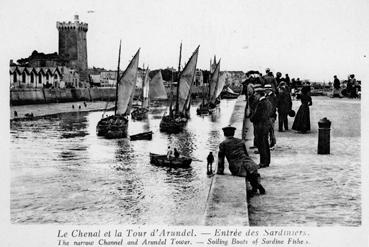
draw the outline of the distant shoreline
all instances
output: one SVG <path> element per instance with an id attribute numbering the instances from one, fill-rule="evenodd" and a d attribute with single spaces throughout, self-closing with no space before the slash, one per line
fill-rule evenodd
<path id="1" fill-rule="evenodd" d="M 107 102 L 103 101 L 91 102 L 77 101 L 79 102 L 56 103 L 42 104 L 38 104 L 15 106 L 10 106 L 10 121 L 25 121 L 46 118 L 52 118 L 56 117 L 61 114 L 66 113 L 78 113 L 87 112 L 102 111 L 106 110 L 108 111 L 114 109 L 114 102 Z M 26 117 L 26 114 L 30 114 L 32 113 L 34 117 Z M 15 118 L 15 110 L 19 116 Z M 86 106 L 83 104 L 86 103 Z"/>

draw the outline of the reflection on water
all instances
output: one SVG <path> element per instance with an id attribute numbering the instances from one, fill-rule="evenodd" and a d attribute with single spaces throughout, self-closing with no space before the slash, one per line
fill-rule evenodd
<path id="1" fill-rule="evenodd" d="M 220 108 L 212 115 L 198 117 L 195 112 L 198 102 L 192 107 L 191 118 L 186 128 L 182 133 L 169 135 L 158 131 L 161 118 L 167 109 L 165 105 L 151 108 L 146 120 L 129 122 L 129 134 L 135 134 L 150 130 L 154 132 L 152 140 L 131 141 L 127 139 L 109 140 L 96 136 L 96 125 L 101 117 L 101 112 L 61 114 L 53 118 L 11 123 L 11 220 L 15 223 L 62 223 L 85 224 L 164 224 L 187 225 L 199 224 L 202 218 L 210 180 L 206 175 L 206 157 L 209 151 L 216 152 L 219 143 L 222 139 L 221 128 L 228 124 L 234 107 L 235 100 L 221 102 Z M 176 147 L 180 153 L 194 158 L 190 169 L 175 169 L 154 166 L 149 163 L 149 152 L 165 154 L 168 146 Z"/>

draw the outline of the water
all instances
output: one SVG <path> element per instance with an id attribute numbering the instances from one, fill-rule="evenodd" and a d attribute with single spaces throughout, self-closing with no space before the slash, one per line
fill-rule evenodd
<path id="1" fill-rule="evenodd" d="M 77 113 L 63 114 L 56 118 L 31 121 L 13 122 L 11 126 L 11 219 L 12 223 L 60 223 L 83 224 L 159 224 L 192 225 L 201 224 L 210 182 L 206 174 L 206 157 L 209 151 L 215 152 L 223 137 L 220 129 L 228 124 L 235 104 L 235 99 L 221 102 L 219 112 L 213 116 L 198 117 L 195 112 L 198 101 L 192 108 L 191 119 L 182 133 L 174 135 L 159 132 L 159 123 L 167 107 L 163 105 L 151 109 L 147 121 L 129 121 L 129 135 L 150 130 L 154 132 L 152 141 L 130 141 L 126 139 L 109 140 L 96 136 L 96 125 L 103 112 Z M 184 155 L 192 157 L 193 161 L 190 169 L 174 169 L 153 166 L 149 162 L 149 152 L 166 153 L 167 146 L 176 147 Z"/>

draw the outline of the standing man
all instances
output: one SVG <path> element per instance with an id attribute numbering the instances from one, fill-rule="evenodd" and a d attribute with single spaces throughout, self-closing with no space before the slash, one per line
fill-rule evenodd
<path id="1" fill-rule="evenodd" d="M 250 120 L 254 125 L 254 132 L 256 141 L 256 145 L 258 149 L 260 156 L 260 162 L 259 167 L 268 167 L 270 163 L 270 150 L 269 146 L 268 137 L 271 125 L 270 117 L 272 109 L 271 103 L 266 99 L 263 87 L 255 90 L 255 96 L 257 100 L 256 108 L 254 112 L 250 118 Z"/>
<path id="2" fill-rule="evenodd" d="M 276 94 L 272 91 L 272 88 L 270 84 L 266 84 L 264 87 L 265 89 L 266 99 L 270 102 L 272 107 L 271 109 L 270 116 L 271 124 L 269 132 L 270 138 L 270 148 L 273 148 L 276 143 L 276 139 L 274 131 L 274 124 L 277 116 L 276 112 L 277 102 L 277 98 Z"/>
<path id="3" fill-rule="evenodd" d="M 281 83 L 281 85 L 279 88 L 279 92 L 277 104 L 278 111 L 279 131 L 283 133 L 283 125 L 286 131 L 287 129 L 288 131 L 288 114 L 292 108 L 292 102 L 290 94 L 286 88 L 284 83 Z"/>
<path id="4" fill-rule="evenodd" d="M 258 172 L 258 167 L 254 161 L 249 157 L 244 141 L 238 138 L 234 137 L 236 127 L 228 126 L 223 128 L 222 129 L 225 137 L 224 141 L 220 143 L 219 147 L 218 160 L 218 165 L 217 174 L 222 175 L 224 174 L 224 158 L 227 158 L 229 165 L 229 169 L 234 176 L 246 177 L 250 183 L 252 187 L 252 192 L 255 193 L 259 190 L 260 194 L 265 194 L 265 190 L 259 181 L 260 175 Z"/>
<path id="5" fill-rule="evenodd" d="M 273 92 L 277 94 L 278 93 L 277 90 L 277 82 L 275 78 L 274 77 L 273 72 L 270 71 L 270 69 L 266 69 L 266 74 L 262 77 L 264 82 L 263 84 L 262 82 L 262 86 L 264 86 L 266 84 L 270 84 L 272 87 Z"/>
<path id="6" fill-rule="evenodd" d="M 334 75 L 333 90 L 332 97 L 337 97 L 341 98 L 342 96 L 341 97 L 340 86 L 340 80 L 336 77 L 338 76 Z"/>

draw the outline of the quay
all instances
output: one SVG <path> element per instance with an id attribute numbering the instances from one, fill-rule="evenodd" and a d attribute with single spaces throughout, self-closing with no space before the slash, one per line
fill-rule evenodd
<path id="1" fill-rule="evenodd" d="M 311 119 L 311 132 L 302 135 L 292 130 L 284 132 L 277 132 L 278 128 L 275 124 L 277 143 L 275 150 L 271 151 L 271 162 L 270 167 L 259 170 L 261 181 L 266 190 L 266 195 L 257 195 L 247 201 L 245 178 L 231 176 L 226 164 L 227 175 L 213 175 L 206 206 L 204 225 L 283 226 L 319 226 L 330 225 L 353 226 L 361 225 L 360 170 L 361 163 L 360 158 L 360 101 L 348 99 L 333 99 L 326 97 L 313 97 L 313 104 L 310 109 Z M 317 155 L 318 127 L 318 121 L 325 116 L 332 121 L 331 155 Z M 242 121 L 243 117 L 237 117 L 244 113 L 245 102 L 243 96 L 239 96 L 229 123 L 237 128 L 235 136 L 241 139 Z M 253 130 L 252 123 L 246 117 L 246 144 L 249 154 L 255 162 L 259 163 L 259 155 L 254 153 L 255 149 L 249 149 L 253 141 Z M 293 101 L 293 108 L 296 112 L 300 105 L 300 101 Z M 289 117 L 289 127 L 291 128 L 294 119 Z"/>
<path id="2" fill-rule="evenodd" d="M 220 225 L 229 226 L 227 225 L 245 226 L 249 226 L 249 219 L 246 184 L 247 182 L 245 177 L 232 176 L 229 171 L 228 167 L 228 163 L 225 158 L 226 168 L 224 171 L 225 175 L 219 175 L 215 174 L 211 179 L 212 179 L 206 204 L 204 224 L 209 226 Z M 229 124 L 237 128 L 234 136 L 241 139 L 244 110 L 246 103 L 244 96 L 242 95 L 238 97 L 238 98 L 229 122 Z M 215 159 L 214 167 L 217 168 L 217 159 Z"/>

